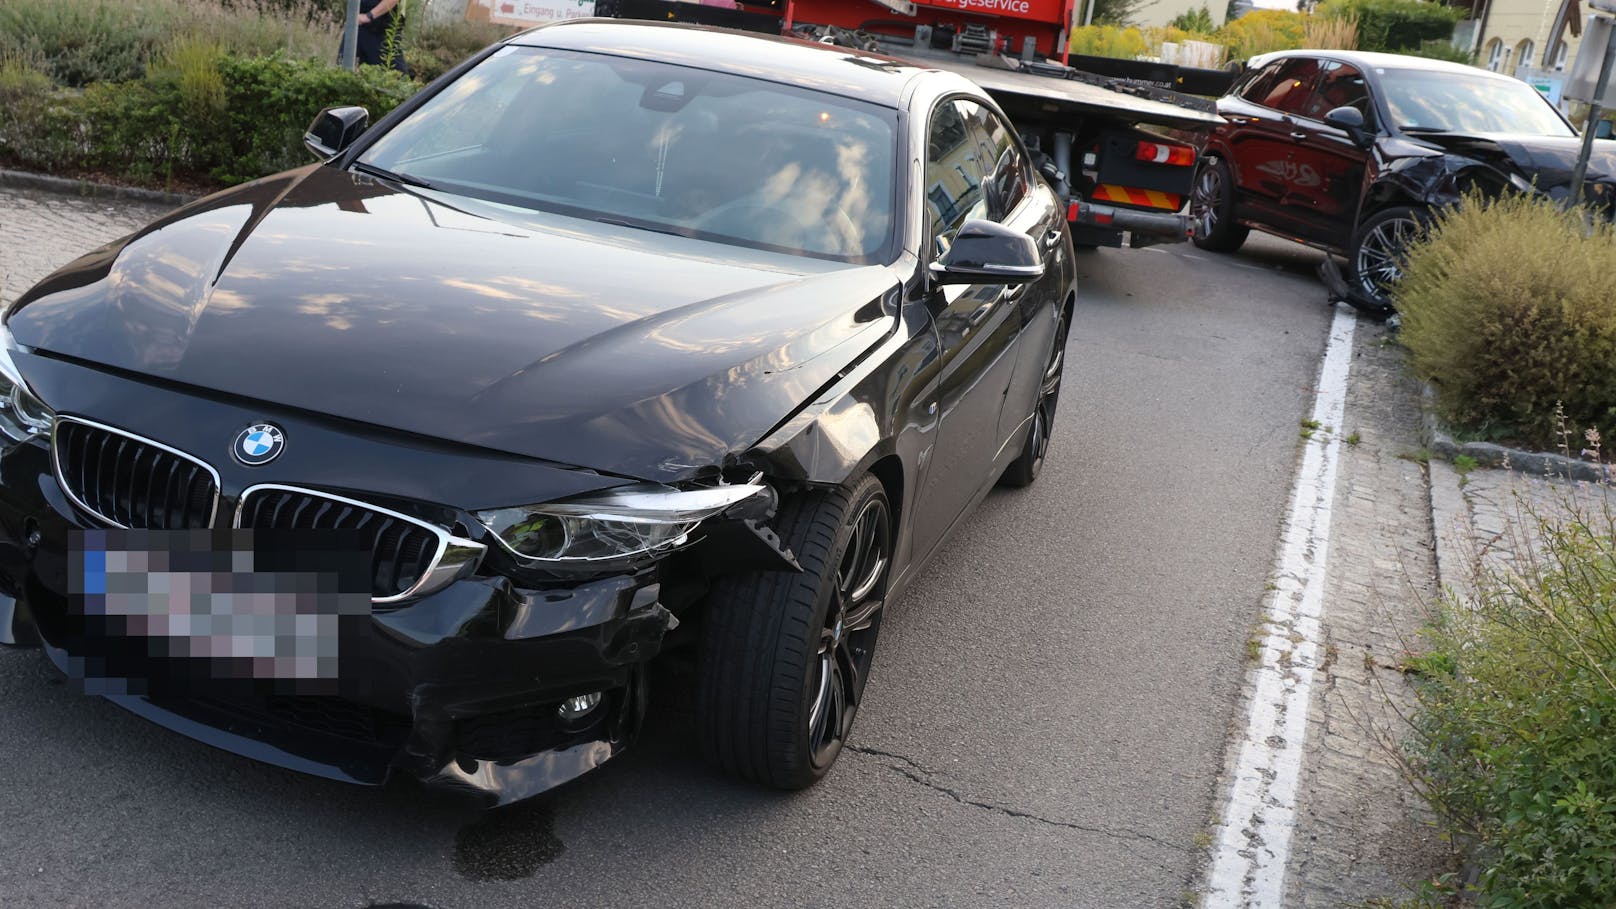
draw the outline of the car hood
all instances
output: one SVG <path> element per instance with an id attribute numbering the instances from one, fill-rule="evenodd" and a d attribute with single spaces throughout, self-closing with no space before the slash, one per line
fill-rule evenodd
<path id="1" fill-rule="evenodd" d="M 18 343 L 48 353 L 240 398 L 628 476 L 674 480 L 754 443 L 881 339 L 895 324 L 879 301 L 897 282 L 890 268 L 820 262 L 568 218 L 515 211 L 455 198 L 412 194 L 332 167 L 314 166 L 206 198 L 65 267 L 28 292 L 6 318 Z"/>
<path id="2" fill-rule="evenodd" d="M 1553 195 L 1563 196 L 1568 191 L 1571 178 L 1581 147 L 1581 139 L 1577 137 L 1547 137 L 1500 134 L 1421 133 L 1413 138 L 1444 150 L 1488 163 L 1502 170 L 1515 173 Z M 1595 141 L 1589 163 L 1586 178 L 1594 195 L 1611 193 L 1606 187 L 1616 181 L 1616 142 Z"/>

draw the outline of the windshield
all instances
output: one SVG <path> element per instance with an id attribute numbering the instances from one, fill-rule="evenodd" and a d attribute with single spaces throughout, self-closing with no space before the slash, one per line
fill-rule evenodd
<path id="1" fill-rule="evenodd" d="M 1573 136 L 1572 130 L 1539 92 L 1525 82 L 1464 73 L 1429 70 L 1380 69 L 1379 74 L 1386 104 L 1393 121 L 1400 129 L 1442 131 L 1465 133 L 1508 133 L 1547 136 Z"/>
<path id="2" fill-rule="evenodd" d="M 755 79 L 643 60 L 541 48 L 510 46 L 502 49 L 432 98 L 366 150 L 359 162 L 442 191 L 617 224 L 793 254 L 860 263 L 883 261 L 893 234 L 896 111 L 855 100 Z"/>

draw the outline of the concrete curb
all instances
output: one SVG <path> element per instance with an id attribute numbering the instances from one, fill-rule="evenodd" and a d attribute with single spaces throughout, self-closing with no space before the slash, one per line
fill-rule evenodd
<path id="1" fill-rule="evenodd" d="M 194 195 L 101 183 L 80 179 L 68 178 L 0 168 L 0 186 L 35 189 L 66 195 L 134 201 L 175 206 L 183 205 L 200 197 Z"/>
<path id="2" fill-rule="evenodd" d="M 1470 600 L 1472 568 L 1468 554 L 1474 548 L 1467 543 L 1474 539 L 1470 507 L 1463 494 L 1461 476 L 1449 463 L 1433 458 L 1428 464 L 1428 474 L 1435 557 L 1439 586 L 1462 600 Z"/>
<path id="3" fill-rule="evenodd" d="M 1435 391 L 1428 383 L 1423 385 L 1422 408 L 1425 441 L 1432 454 L 1450 461 L 1461 455 L 1474 459 L 1479 466 L 1510 469 L 1516 472 L 1538 476 L 1549 476 L 1591 482 L 1606 482 L 1612 479 L 1603 465 L 1552 453 L 1527 451 L 1484 442 L 1458 442 L 1438 425 L 1434 412 Z"/>

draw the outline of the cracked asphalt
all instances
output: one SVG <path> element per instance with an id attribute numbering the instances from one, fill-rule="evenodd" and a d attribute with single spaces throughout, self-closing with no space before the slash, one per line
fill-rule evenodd
<path id="1" fill-rule="evenodd" d="M 1195 888 L 1243 675 L 1245 643 L 1259 612 L 1330 315 L 1312 272 L 1319 254 L 1257 235 L 1238 257 L 1216 256 L 1187 247 L 1080 252 L 1082 283 L 1059 419 L 1044 476 L 1031 490 L 993 493 L 887 619 L 853 747 L 828 781 L 808 792 L 785 796 L 724 780 L 701 764 L 677 712 L 657 712 L 638 748 L 589 776 L 511 811 L 486 816 L 408 785 L 366 790 L 299 776 L 211 750 L 69 690 L 34 652 L 0 653 L 0 904 L 20 906 L 460 907 L 629 906 L 1178 907 Z M 151 207 L 0 190 L 0 271 L 28 280 L 154 215 Z"/>

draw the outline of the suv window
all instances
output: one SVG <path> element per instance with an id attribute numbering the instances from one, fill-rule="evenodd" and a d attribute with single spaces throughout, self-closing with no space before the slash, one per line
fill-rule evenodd
<path id="1" fill-rule="evenodd" d="M 1301 115 L 1321 121 L 1330 110 L 1345 106 L 1353 107 L 1363 114 L 1366 126 L 1373 128 L 1375 122 L 1374 109 L 1363 74 L 1352 66 L 1337 62 L 1329 62 L 1325 66 L 1323 75 Z"/>
<path id="2" fill-rule="evenodd" d="M 1321 61 L 1310 58 L 1294 58 L 1285 61 L 1271 80 L 1267 80 L 1266 92 L 1257 97 L 1249 98 L 1255 103 L 1286 113 L 1301 113 L 1306 104 L 1321 68 Z"/>
<path id="3" fill-rule="evenodd" d="M 963 101 L 944 101 L 935 108 L 929 129 L 926 168 L 927 202 L 935 253 L 944 250 L 964 222 L 971 218 L 988 217 L 988 212 L 983 185 L 987 176 L 986 150 L 969 124 Z"/>
<path id="4" fill-rule="evenodd" d="M 974 102 L 959 101 L 982 149 L 982 161 L 987 174 L 985 185 L 990 219 L 1004 220 L 1026 195 L 1028 178 L 1026 162 L 1010 128 L 992 111 Z"/>
<path id="5" fill-rule="evenodd" d="M 1242 99 L 1255 103 L 1260 103 L 1267 95 L 1272 88 L 1279 71 L 1283 65 L 1284 61 L 1273 62 L 1258 70 L 1253 71 L 1246 77 L 1244 85 L 1234 92 Z"/>

